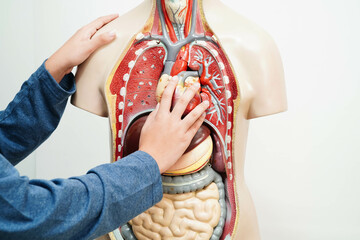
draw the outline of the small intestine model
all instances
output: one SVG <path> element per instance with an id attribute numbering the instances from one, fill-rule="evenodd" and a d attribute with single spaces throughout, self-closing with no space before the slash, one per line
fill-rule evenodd
<path id="1" fill-rule="evenodd" d="M 140 132 L 148 114 L 155 108 L 171 76 L 178 76 L 179 80 L 172 103 L 175 104 L 188 87 L 197 82 L 201 83 L 201 88 L 185 110 L 185 115 L 203 101 L 208 100 L 210 105 L 207 111 L 206 119 L 182 157 L 162 176 L 164 196 L 161 202 L 135 218 L 120 228 L 124 239 L 229 239 L 235 227 L 238 208 L 236 204 L 233 165 L 233 123 L 236 114 L 235 110 L 240 101 L 238 85 L 231 65 L 221 45 L 205 20 L 201 7 L 197 0 L 157 0 L 150 18 L 143 29 L 134 36 L 108 79 L 106 86 L 106 99 L 113 107 L 111 114 L 116 121 L 112 121 L 113 141 L 113 159 L 117 160 L 137 150 Z"/>

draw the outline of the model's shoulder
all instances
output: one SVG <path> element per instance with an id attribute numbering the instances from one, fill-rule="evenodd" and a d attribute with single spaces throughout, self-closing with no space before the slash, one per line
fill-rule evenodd
<path id="1" fill-rule="evenodd" d="M 205 14 L 209 24 L 215 33 L 217 35 L 221 38 L 227 38 L 231 37 L 236 42 L 237 46 L 253 52 L 260 51 L 277 49 L 276 45 L 273 39 L 264 28 L 258 25 L 258 24 L 237 12 L 236 9 L 230 7 L 224 4 L 221 4 L 216 11 L 213 7 Z"/>
<path id="2" fill-rule="evenodd" d="M 118 31 L 117 35 L 121 37 L 122 35 L 126 35 L 129 33 L 135 34 L 134 30 L 135 31 L 139 31 L 144 25 L 148 19 L 150 15 L 151 11 L 151 6 L 148 5 L 147 2 L 143 2 L 143 3 L 121 15 L 118 18 L 111 22 L 106 25 L 97 32 L 97 34 L 100 34 L 104 32 L 113 30 L 114 29 Z"/>

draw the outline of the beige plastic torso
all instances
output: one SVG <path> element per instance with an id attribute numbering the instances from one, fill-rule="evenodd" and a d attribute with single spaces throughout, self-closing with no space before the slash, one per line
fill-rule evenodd
<path id="1" fill-rule="evenodd" d="M 218 0 L 203 0 L 203 6 L 206 19 L 225 50 L 236 74 L 240 90 L 240 104 L 237 110 L 237 116 L 235 125 L 235 132 L 234 165 L 237 202 L 239 206 L 238 224 L 232 238 L 237 240 L 260 239 L 255 209 L 250 195 L 244 180 L 244 162 L 249 119 L 276 113 L 286 110 L 287 106 L 284 80 L 282 63 L 277 48 L 269 35 L 258 26 L 238 14 Z M 100 32 L 117 29 L 117 39 L 112 43 L 95 52 L 85 63 L 80 66 L 76 75 L 77 85 L 77 92 L 72 99 L 72 103 L 81 108 L 101 116 L 108 117 L 108 107 L 105 99 L 105 84 L 113 68 L 131 39 L 144 25 L 149 17 L 153 4 L 153 0 L 145 0 L 142 4 L 104 27 Z"/>

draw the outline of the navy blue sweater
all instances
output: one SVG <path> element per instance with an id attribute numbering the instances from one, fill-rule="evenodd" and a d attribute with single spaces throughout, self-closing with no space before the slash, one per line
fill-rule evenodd
<path id="1" fill-rule="evenodd" d="M 92 239 L 115 229 L 155 204 L 162 199 L 162 188 L 161 177 L 157 163 L 149 154 L 139 151 L 114 163 L 104 164 L 89 171 L 86 175 L 67 179 L 41 180 L 36 179 L 30 180 L 24 176 L 20 176 L 14 166 L 36 149 L 41 143 L 47 139 L 57 126 L 66 106 L 68 98 L 75 90 L 74 76 L 70 74 L 66 75 L 58 85 L 43 65 L 23 84 L 19 92 L 5 110 L 0 112 L 0 239 Z"/>

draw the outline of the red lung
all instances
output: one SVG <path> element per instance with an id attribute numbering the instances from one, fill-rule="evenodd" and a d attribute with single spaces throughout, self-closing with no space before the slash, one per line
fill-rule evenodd
<path id="1" fill-rule="evenodd" d="M 127 127 L 131 121 L 135 119 L 140 114 L 150 112 L 157 105 L 155 94 L 158 80 L 163 69 L 163 61 L 165 57 L 165 49 L 162 47 L 151 47 L 147 46 L 147 42 L 143 42 L 139 44 L 133 44 L 126 54 L 124 58 L 117 69 L 110 85 L 110 90 L 112 94 L 117 96 L 116 101 L 116 130 L 117 136 L 114 136 L 116 140 L 116 148 L 115 159 L 121 158 L 123 153 L 123 137 Z"/>

